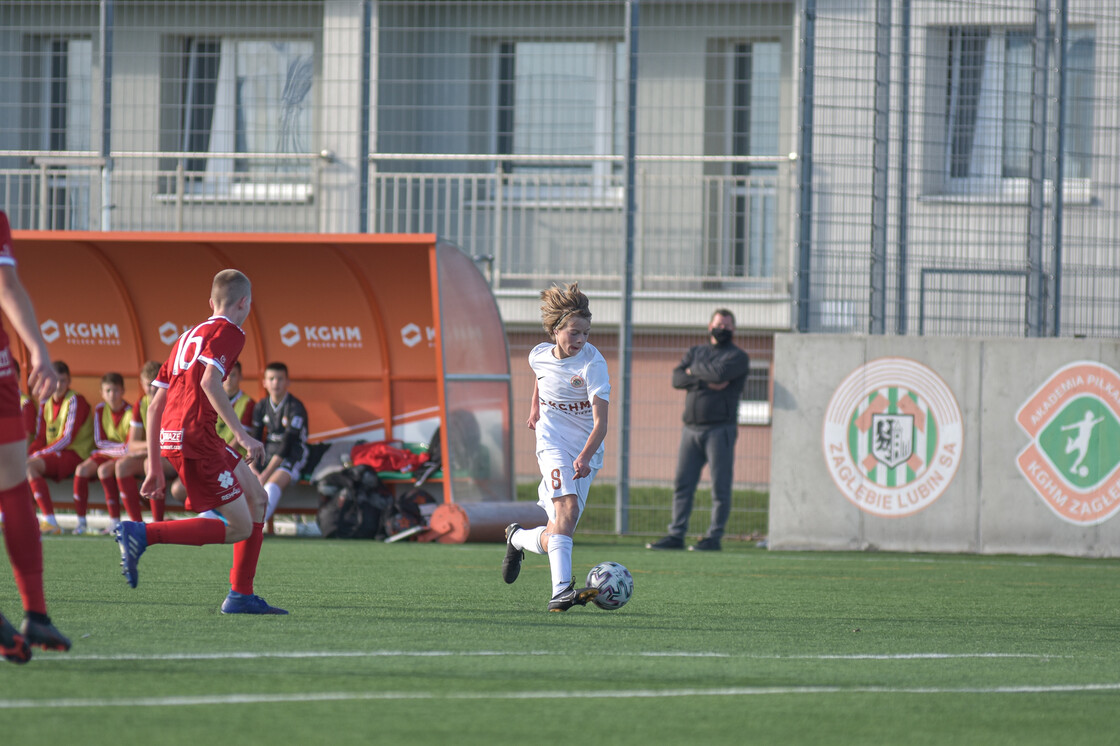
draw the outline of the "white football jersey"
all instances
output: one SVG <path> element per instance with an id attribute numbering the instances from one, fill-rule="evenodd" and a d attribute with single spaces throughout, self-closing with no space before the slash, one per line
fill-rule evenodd
<path id="1" fill-rule="evenodd" d="M 610 384 L 606 362 L 600 352 L 590 343 L 586 343 L 577 355 L 561 360 L 553 356 L 554 343 L 542 343 L 534 348 L 529 355 L 529 363 L 536 376 L 540 406 L 540 418 L 536 426 L 537 451 L 547 448 L 558 448 L 568 451 L 573 459 L 585 446 L 593 428 L 594 421 L 591 403 L 595 397 L 609 402 Z M 591 468 L 601 469 L 604 449 L 602 443 L 592 460 Z"/>

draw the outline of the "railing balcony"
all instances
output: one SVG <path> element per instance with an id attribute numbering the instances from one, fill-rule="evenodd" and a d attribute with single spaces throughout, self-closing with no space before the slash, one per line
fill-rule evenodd
<path id="1" fill-rule="evenodd" d="M 536 288 L 552 280 L 574 277 L 602 290 L 620 288 L 626 243 L 625 182 L 619 158 L 518 157 L 515 163 L 484 155 L 372 155 L 368 180 L 367 231 L 380 233 L 433 232 L 485 261 L 485 268 L 495 289 Z M 93 154 L 0 151 L 0 172 L 0 201 L 16 227 L 61 230 L 100 230 L 294 232 L 353 232 L 359 229 L 361 185 L 354 170 L 321 155 L 254 155 L 227 153 L 121 152 L 105 160 Z M 635 179 L 635 289 L 661 293 L 729 290 L 762 297 L 789 296 L 789 168 L 785 158 L 639 158 Z"/>

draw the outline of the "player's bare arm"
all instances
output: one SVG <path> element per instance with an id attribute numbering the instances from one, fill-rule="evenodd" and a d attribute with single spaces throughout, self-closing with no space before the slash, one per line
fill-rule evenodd
<path id="1" fill-rule="evenodd" d="M 8 318 L 17 334 L 27 347 L 30 358 L 28 374 L 28 383 L 31 394 L 39 401 L 43 401 L 53 394 L 57 386 L 58 378 L 50 359 L 46 344 L 41 335 L 32 304 L 13 265 L 0 266 L 0 309 Z"/>
<path id="2" fill-rule="evenodd" d="M 535 427 L 540 418 L 540 411 L 539 388 L 537 383 L 534 383 L 534 386 L 529 415 L 526 426 L 530 429 L 535 430 Z"/>
<path id="3" fill-rule="evenodd" d="M 207 364 L 201 379 L 201 386 L 212 407 L 234 435 L 237 445 L 243 448 L 252 462 L 263 458 L 264 452 L 263 444 L 249 435 L 240 421 L 222 386 L 222 373 L 216 366 Z"/>
<path id="4" fill-rule="evenodd" d="M 166 485 L 162 464 L 159 440 L 162 422 L 162 417 L 166 401 L 166 389 L 158 388 L 148 407 L 148 423 L 146 431 L 147 457 L 147 473 L 140 490 L 141 495 L 150 499 L 154 498 L 158 499 L 164 496 Z"/>
<path id="5" fill-rule="evenodd" d="M 593 428 L 583 449 L 572 464 L 578 479 L 588 476 L 591 472 L 590 462 L 607 435 L 609 402 L 596 396 L 592 402 Z"/>

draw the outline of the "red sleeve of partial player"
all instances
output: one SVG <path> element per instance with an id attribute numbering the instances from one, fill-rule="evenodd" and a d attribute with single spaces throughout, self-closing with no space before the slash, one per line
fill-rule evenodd
<path id="1" fill-rule="evenodd" d="M 0 210 L 0 264 L 15 265 L 13 249 L 13 244 L 9 221 L 6 213 Z"/>
<path id="2" fill-rule="evenodd" d="M 171 363 L 171 357 L 169 357 L 161 366 L 157 375 L 153 383 L 162 388 L 167 388 L 170 383 L 172 374 Z M 174 351 L 178 349 L 178 343 L 173 348 L 172 356 L 174 355 Z"/>

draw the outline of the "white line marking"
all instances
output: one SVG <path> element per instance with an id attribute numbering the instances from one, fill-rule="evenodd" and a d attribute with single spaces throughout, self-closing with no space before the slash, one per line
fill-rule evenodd
<path id="1" fill-rule="evenodd" d="M 1034 694 L 1120 691 L 1120 682 L 1078 684 L 948 688 L 930 687 L 744 687 L 668 689 L 585 691 L 559 692 L 553 691 L 525 692 L 457 692 L 442 694 L 427 692 L 335 692 L 268 694 L 236 693 L 221 695 L 177 696 L 137 698 L 102 698 L 22 699 L 0 700 L 0 709 L 58 709 L 79 708 L 203 706 L 338 701 L 405 700 L 517 700 L 670 698 L 785 695 L 859 694 L 915 694 L 926 695 L 949 694 Z"/>
<path id="2" fill-rule="evenodd" d="M 259 651 L 151 654 L 132 654 L 128 653 L 36 656 L 36 661 L 63 663 L 85 661 L 197 661 L 222 660 L 366 658 L 393 657 L 408 658 L 554 656 L 572 657 L 573 653 L 566 651 L 421 651 L 381 650 L 377 651 Z M 1021 653 L 931 653 L 814 655 L 784 654 L 735 654 L 698 651 L 654 651 L 630 653 L 614 653 L 596 651 L 585 653 L 599 658 L 608 655 L 616 657 L 744 659 L 759 660 L 893 660 L 1006 659 L 1040 659 L 1063 658 L 1067 656 Z"/>
<path id="3" fill-rule="evenodd" d="M 1117 557 L 1063 557 L 1067 562 L 1063 564 L 1026 560 L 1001 560 L 995 555 L 971 555 L 961 558 L 953 556 L 938 556 L 908 557 L 899 552 L 894 557 L 890 551 L 879 553 L 875 556 L 862 556 L 857 553 L 847 553 L 855 556 L 841 556 L 841 552 L 829 553 L 828 562 L 891 563 L 952 565 L 981 565 L 986 566 L 1070 569 L 1087 569 L 1115 571 Z M 818 561 L 822 558 L 816 556 L 787 554 L 782 550 L 766 554 L 766 560 L 802 562 Z"/>
<path id="4" fill-rule="evenodd" d="M 794 660 L 929 660 L 952 659 L 972 659 L 976 658 L 989 659 L 1038 659 L 1067 658 L 1063 655 L 1003 653 L 965 653 L 957 654 L 935 653 L 913 653 L 911 654 L 875 654 L 809 655 L 762 656 L 766 658 Z"/>

